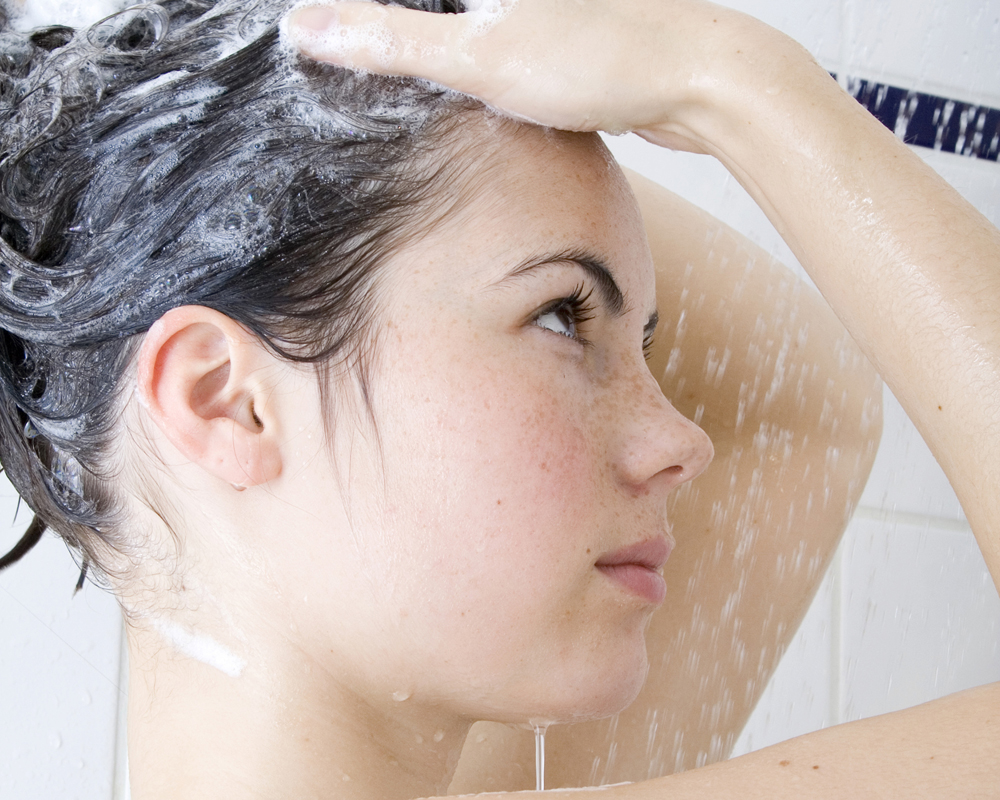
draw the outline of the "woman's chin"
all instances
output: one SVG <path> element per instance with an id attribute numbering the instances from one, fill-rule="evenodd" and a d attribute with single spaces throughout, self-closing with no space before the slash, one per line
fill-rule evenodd
<path id="1" fill-rule="evenodd" d="M 580 722 L 606 718 L 621 712 L 634 702 L 645 682 L 647 671 L 644 661 L 643 669 L 636 674 L 625 676 L 619 681 L 611 685 L 604 686 L 590 698 L 589 702 L 579 705 L 575 713 L 566 722 Z"/>
<path id="2" fill-rule="evenodd" d="M 505 721 L 531 725 L 567 724 L 588 721 L 610 717 L 628 707 L 636 699 L 644 684 L 649 669 L 644 647 L 640 654 L 624 663 L 604 664 L 600 670 L 587 670 L 571 678 L 567 677 L 554 681 L 537 681 L 534 705 L 522 710 L 514 718 Z M 543 697 L 538 697 L 537 688 L 546 689 Z"/>
<path id="3" fill-rule="evenodd" d="M 604 718 L 618 713 L 628 707 L 636 698 L 645 684 L 649 669 L 644 635 L 616 650 L 613 657 L 607 657 L 584 685 L 573 721 L 580 721 Z"/>

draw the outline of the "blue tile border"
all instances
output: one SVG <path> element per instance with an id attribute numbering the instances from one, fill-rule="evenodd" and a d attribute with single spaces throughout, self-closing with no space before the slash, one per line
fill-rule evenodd
<path id="1" fill-rule="evenodd" d="M 959 101 L 858 78 L 846 77 L 847 91 L 887 127 L 908 144 L 996 162 L 1000 151 L 1000 109 Z"/>

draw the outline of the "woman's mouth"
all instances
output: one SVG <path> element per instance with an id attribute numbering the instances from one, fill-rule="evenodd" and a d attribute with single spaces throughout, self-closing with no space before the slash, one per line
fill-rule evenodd
<path id="1" fill-rule="evenodd" d="M 627 591 L 653 605 L 660 605 L 666 597 L 666 584 L 660 572 L 672 549 L 672 540 L 666 537 L 656 537 L 602 556 L 594 565 L 598 570 Z"/>

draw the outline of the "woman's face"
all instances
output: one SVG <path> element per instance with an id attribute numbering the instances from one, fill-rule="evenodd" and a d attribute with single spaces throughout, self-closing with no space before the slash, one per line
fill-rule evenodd
<path id="1" fill-rule="evenodd" d="M 655 319 L 654 273 L 639 214 L 623 177 L 597 138 L 528 129 L 499 138 L 442 223 L 393 258 L 386 271 L 370 388 L 371 418 L 348 402 L 335 404 L 330 463 L 304 460 L 298 476 L 302 504 L 310 503 L 311 545 L 289 550 L 289 570 L 304 599 L 296 610 L 296 629 L 313 629 L 329 648 L 336 675 L 350 674 L 374 696 L 441 705 L 470 718 L 558 721 L 611 714 L 631 701 L 646 675 L 644 624 L 664 594 L 659 569 L 672 543 L 665 511 L 667 493 L 705 468 L 713 452 L 705 434 L 674 411 L 645 366 L 642 346 Z"/>

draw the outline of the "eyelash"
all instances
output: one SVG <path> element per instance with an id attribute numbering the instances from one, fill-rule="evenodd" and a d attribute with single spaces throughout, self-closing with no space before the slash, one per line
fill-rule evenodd
<path id="1" fill-rule="evenodd" d="M 642 345 L 642 350 L 645 361 L 649 361 L 651 355 L 651 351 L 654 339 L 655 332 L 651 331 L 644 339 Z"/>

